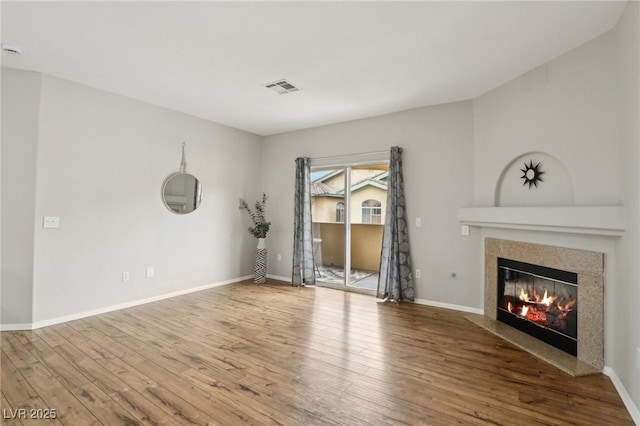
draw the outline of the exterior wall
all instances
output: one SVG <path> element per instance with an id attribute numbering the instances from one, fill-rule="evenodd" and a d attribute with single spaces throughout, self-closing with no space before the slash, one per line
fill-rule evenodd
<path id="1" fill-rule="evenodd" d="M 341 198 L 335 197 L 312 197 L 312 219 L 314 223 L 332 223 L 336 222 L 336 207 L 337 203 L 345 201 Z"/>
<path id="2" fill-rule="evenodd" d="M 351 256 L 352 269 L 372 271 L 378 271 L 382 244 L 382 239 L 384 227 L 380 225 L 353 224 L 351 228 L 351 237 L 352 241 Z M 321 223 L 319 236 L 322 240 L 321 244 L 322 264 L 326 266 L 335 266 L 344 267 L 344 252 L 345 248 L 344 233 L 344 225 L 332 223 Z"/>
<path id="3" fill-rule="evenodd" d="M 384 225 L 377 225 L 357 224 L 352 226 L 351 231 L 352 245 L 351 256 L 352 268 L 355 269 L 371 271 L 379 271 L 381 250 L 382 246 L 382 240 L 384 229 Z"/>
<path id="4" fill-rule="evenodd" d="M 352 185 L 363 180 L 373 177 L 384 172 L 384 170 L 371 169 L 363 168 L 352 168 L 351 173 L 351 181 Z M 336 175 L 323 181 L 323 183 L 333 187 L 337 190 L 341 190 L 344 189 L 344 173 L 340 173 Z"/>
<path id="5" fill-rule="evenodd" d="M 339 173 L 337 175 L 327 179 L 322 183 L 324 183 L 336 189 L 336 190 L 340 190 L 344 189 L 344 173 Z"/>
<path id="6" fill-rule="evenodd" d="M 328 223 L 320 223 L 320 235 L 314 237 L 322 239 L 321 246 L 322 264 L 326 266 L 335 266 L 344 267 L 344 255 L 345 249 L 344 228 L 344 224 Z"/>
<path id="7" fill-rule="evenodd" d="M 369 186 L 353 192 L 351 196 L 351 202 L 352 206 L 351 213 L 351 224 L 362 223 L 362 202 L 369 200 L 375 200 L 381 202 L 381 224 L 384 224 L 386 209 L 386 205 L 387 191 L 376 187 Z"/>
<path id="8" fill-rule="evenodd" d="M 375 187 L 369 186 L 352 193 L 351 198 L 352 207 L 351 210 L 351 224 L 362 223 L 362 203 L 368 200 L 374 200 L 381 203 L 381 224 L 384 224 L 386 209 L 386 203 L 387 191 Z M 313 222 L 331 223 L 336 222 L 336 207 L 339 202 L 344 202 L 344 199 L 336 197 L 320 197 L 313 197 L 312 208 L 312 218 Z"/>

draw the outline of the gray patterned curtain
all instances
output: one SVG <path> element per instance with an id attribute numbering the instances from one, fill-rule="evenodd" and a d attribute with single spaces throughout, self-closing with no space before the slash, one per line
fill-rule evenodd
<path id="1" fill-rule="evenodd" d="M 310 158 L 296 158 L 296 170 L 294 210 L 294 236 L 293 259 L 292 284 L 300 286 L 306 284 L 315 284 L 311 211 L 310 168 Z"/>
<path id="2" fill-rule="evenodd" d="M 406 217 L 406 206 L 403 181 L 401 156 L 402 148 L 392 146 L 390 156 L 390 163 L 385 224 L 381 256 L 380 271 L 377 292 L 377 298 L 386 298 L 397 301 L 414 301 L 414 291 L 411 262 L 409 249 L 408 224 Z"/>

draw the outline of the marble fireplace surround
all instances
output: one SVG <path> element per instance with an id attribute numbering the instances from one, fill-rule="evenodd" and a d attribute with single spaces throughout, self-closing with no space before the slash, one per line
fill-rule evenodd
<path id="1" fill-rule="evenodd" d="M 467 316 L 467 318 L 511 342 L 574 376 L 598 373 L 602 371 L 604 363 L 604 254 L 589 251 L 490 238 L 485 238 L 485 265 L 484 316 Z M 496 320 L 497 316 L 497 261 L 498 257 L 574 272 L 578 275 L 578 346 L 577 357 L 568 354 L 518 330 Z"/>

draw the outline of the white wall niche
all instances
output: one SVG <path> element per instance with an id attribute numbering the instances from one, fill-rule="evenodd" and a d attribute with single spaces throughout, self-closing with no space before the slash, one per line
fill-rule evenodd
<path id="1" fill-rule="evenodd" d="M 498 207 L 555 206 L 571 206 L 575 205 L 573 183 L 570 174 L 562 162 L 552 155 L 542 152 L 528 152 L 517 157 L 507 164 L 500 175 L 496 184 L 494 205 Z M 535 166 L 539 164 L 539 170 L 543 172 L 540 177 L 542 181 L 538 182 L 536 186 L 530 186 L 522 179 L 524 167 L 532 163 Z"/>

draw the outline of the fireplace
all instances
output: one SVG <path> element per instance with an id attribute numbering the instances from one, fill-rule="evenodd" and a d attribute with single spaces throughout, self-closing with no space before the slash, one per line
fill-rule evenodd
<path id="1" fill-rule="evenodd" d="M 572 355 L 577 356 L 578 328 L 578 282 L 576 273 L 508 259 L 497 258 L 497 319 Z"/>
<path id="2" fill-rule="evenodd" d="M 601 371 L 604 364 L 604 254 L 579 249 L 536 244 L 525 242 L 491 238 L 485 238 L 485 265 L 484 320 L 478 319 L 477 323 L 495 332 L 516 345 L 552 363 L 571 375 L 591 374 Z M 542 332 L 553 339 L 560 337 L 569 348 L 558 349 L 554 343 L 517 328 L 523 324 L 536 333 Z M 542 307 L 553 298 L 555 305 L 548 311 Z M 498 275 L 499 261 L 504 270 Z M 510 260 L 514 263 L 501 264 L 505 260 Z M 508 325 L 503 322 L 505 318 L 512 322 Z M 530 270 L 527 265 L 538 265 Z M 525 306 L 529 308 L 522 314 Z M 502 273 L 502 284 L 499 277 Z"/>

